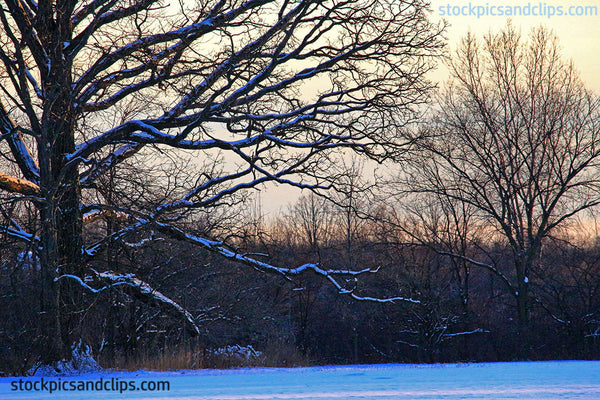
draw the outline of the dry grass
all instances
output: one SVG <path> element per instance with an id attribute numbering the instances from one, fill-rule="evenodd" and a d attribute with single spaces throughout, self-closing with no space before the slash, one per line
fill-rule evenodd
<path id="1" fill-rule="evenodd" d="M 120 355 L 111 357 L 100 357 L 99 363 L 105 368 L 130 371 L 141 370 L 158 370 L 163 371 L 189 369 L 224 369 L 250 367 L 289 367 L 308 366 L 310 363 L 307 357 L 303 355 L 293 346 L 282 344 L 273 344 L 268 346 L 258 355 L 247 357 L 242 357 L 224 352 L 218 353 L 202 348 L 197 348 L 186 346 L 164 349 L 160 351 L 140 351 L 131 356 Z"/>

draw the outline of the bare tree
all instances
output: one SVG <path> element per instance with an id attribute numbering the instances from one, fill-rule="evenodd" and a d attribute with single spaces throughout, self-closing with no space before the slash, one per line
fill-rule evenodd
<path id="1" fill-rule="evenodd" d="M 387 223 L 394 226 L 401 227 L 403 232 L 408 235 L 410 242 L 415 241 L 419 244 L 427 247 L 442 255 L 453 254 L 449 261 L 456 288 L 457 295 L 461 303 L 464 315 L 468 315 L 470 311 L 471 269 L 473 265 L 467 261 L 472 254 L 484 240 L 483 235 L 486 227 L 477 218 L 477 210 L 470 204 L 440 195 L 413 195 L 398 204 L 401 220 L 396 222 L 388 220 Z"/>
<path id="2" fill-rule="evenodd" d="M 336 262 L 349 268 L 355 267 L 356 243 L 361 239 L 366 239 L 365 229 L 373 201 L 369 198 L 374 185 L 363 180 L 364 166 L 361 160 L 350 156 L 349 159 L 343 159 L 329 171 L 336 190 L 319 195 L 312 192 L 302 196 L 293 204 L 275 221 L 271 228 L 283 242 L 306 247 L 318 258 L 319 262 L 323 261 L 322 249 L 343 248 L 344 257 L 336 256 Z"/>
<path id="3" fill-rule="evenodd" d="M 335 236 L 334 229 L 334 212 L 331 203 L 325 198 L 312 193 L 303 195 L 293 204 L 289 206 L 287 212 L 283 213 L 273 225 L 281 227 L 278 234 L 285 237 L 278 238 L 292 244 L 302 246 L 306 246 L 310 251 L 312 257 L 317 257 L 318 261 L 322 261 L 321 249 L 330 245 Z"/>
<path id="4" fill-rule="evenodd" d="M 359 240 L 364 239 L 368 216 L 372 214 L 373 206 L 372 191 L 375 185 L 371 182 L 365 179 L 365 169 L 364 160 L 353 157 L 351 159 L 343 161 L 339 167 L 342 172 L 340 177 L 336 183 L 336 192 L 332 199 L 337 215 L 338 229 L 340 230 L 339 237 L 344 239 L 345 255 L 345 263 L 350 266 L 354 267 L 356 263 L 356 244 Z"/>
<path id="5" fill-rule="evenodd" d="M 297 267 L 276 267 L 230 249 L 222 242 L 190 234 L 176 224 L 187 211 L 227 205 L 230 197 L 268 181 L 319 190 L 330 186 L 327 170 L 337 149 L 347 147 L 376 159 L 388 157 L 403 149 L 402 126 L 414 117 L 414 108 L 426 101 L 429 84 L 423 77 L 432 66 L 430 57 L 441 49 L 441 26 L 432 25 L 427 18 L 427 5 L 421 0 L 298 0 L 292 1 L 262 0 L 236 1 L 208 0 L 174 5 L 158 0 L 114 0 L 58 1 L 1 0 L 0 136 L 3 155 L 17 168 L 0 172 L 0 188 L 18 202 L 34 204 L 38 221 L 29 229 L 12 218 L 1 226 L 3 234 L 33 245 L 41 266 L 44 285 L 39 323 L 46 327 L 46 362 L 61 359 L 74 339 L 63 309 L 65 304 L 75 304 L 80 289 L 96 292 L 115 286 L 127 286 L 141 297 L 161 304 L 186 318 L 192 331 L 197 329 L 192 318 L 174 302 L 131 275 L 91 270 L 88 264 L 113 242 L 125 239 L 146 227 L 203 247 L 235 261 L 287 276 L 311 270 L 327 278 L 339 291 L 360 297 L 342 287 L 334 276 L 348 271 L 327 271 L 312 263 Z M 98 181 L 125 160 L 143 165 L 150 154 L 157 154 L 168 148 L 191 152 L 199 163 L 189 166 L 189 179 L 161 203 L 141 206 L 95 197 L 98 202 L 85 202 L 98 187 Z M 99 218 L 120 218 L 121 227 L 95 242 L 86 242 L 84 222 Z M 134 102 L 144 102 L 144 111 L 122 121 L 108 118 L 116 107 Z M 168 182 L 169 174 L 153 180 L 154 185 Z M 209 167 L 215 159 L 223 168 Z"/>
<path id="6" fill-rule="evenodd" d="M 420 143 L 418 160 L 414 161 L 407 182 L 413 190 L 428 195 L 440 196 L 454 202 L 458 201 L 475 210 L 475 217 L 486 223 L 488 232 L 506 241 L 512 251 L 512 266 L 471 259 L 459 254 L 453 256 L 492 271 L 503 281 L 516 303 L 520 327 L 526 326 L 533 303 L 530 285 L 536 269 L 542 268 L 540 257 L 545 238 L 575 215 L 600 203 L 598 164 L 600 160 L 600 111 L 598 99 L 584 88 L 572 64 L 562 61 L 557 38 L 544 28 L 533 29 L 528 40 L 524 40 L 516 29 L 510 26 L 496 34 L 489 33 L 481 44 L 471 35 L 466 36 L 450 63 L 452 80 L 443 99 L 430 137 Z"/>

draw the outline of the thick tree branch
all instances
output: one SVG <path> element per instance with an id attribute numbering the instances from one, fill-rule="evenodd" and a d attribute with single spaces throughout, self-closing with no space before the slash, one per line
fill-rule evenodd
<path id="1" fill-rule="evenodd" d="M 134 297 L 146 303 L 155 303 L 167 312 L 167 313 L 184 320 L 189 331 L 195 336 L 199 334 L 200 330 L 193 316 L 176 302 L 150 286 L 150 285 L 131 274 L 122 275 L 111 271 L 98 272 L 93 269 L 93 276 L 82 279 L 76 275 L 65 274 L 55 278 L 55 281 L 66 279 L 75 281 L 85 289 L 96 294 L 111 288 L 119 286 L 126 287 L 129 293 Z M 95 289 L 85 282 L 90 280 L 96 280 L 100 282 L 106 282 L 109 284 L 97 289 Z"/>
<path id="2" fill-rule="evenodd" d="M 11 176 L 0 172 L 0 189 L 4 190 L 8 192 L 22 195 L 27 196 L 40 196 L 41 194 L 39 186 L 27 180 Z"/>

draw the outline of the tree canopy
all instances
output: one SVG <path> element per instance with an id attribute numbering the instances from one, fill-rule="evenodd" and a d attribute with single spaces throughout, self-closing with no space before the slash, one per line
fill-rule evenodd
<path id="1" fill-rule="evenodd" d="M 333 178 L 327 172 L 339 149 L 346 148 L 380 161 L 397 155 L 411 138 L 403 133 L 404 125 L 414 119 L 416 108 L 427 99 L 430 86 L 424 76 L 432 67 L 431 56 L 440 53 L 442 27 L 431 24 L 423 0 L 205 0 L 172 4 L 158 0 L 117 0 L 56 1 L 7 0 L 0 2 L 0 136 L 3 159 L 0 180 L 3 235 L 26 244 L 38 258 L 43 279 L 41 325 L 47 326 L 47 361 L 60 359 L 74 339 L 72 325 L 79 291 L 118 285 L 130 287 L 140 298 L 149 298 L 185 316 L 194 331 L 197 327 L 181 307 L 126 272 L 91 270 L 90 263 L 114 243 L 148 228 L 193 243 L 241 263 L 290 276 L 309 269 L 328 278 L 339 291 L 359 297 L 343 288 L 334 277 L 348 271 L 328 271 L 315 264 L 276 267 L 239 253 L 214 238 L 186 231 L 177 223 L 193 210 L 211 210 L 230 203 L 235 196 L 268 181 L 316 190 L 330 187 Z M 167 188 L 168 196 L 139 196 L 134 202 L 115 195 L 114 179 L 126 165 L 153 170 L 153 186 Z M 187 152 L 189 163 L 177 171 L 184 179 L 174 183 L 168 169 L 160 171 L 160 156 L 171 149 Z M 104 235 L 86 235 L 87 225 L 103 219 L 108 227 Z M 33 218 L 25 223 L 15 210 L 28 208 Z"/>

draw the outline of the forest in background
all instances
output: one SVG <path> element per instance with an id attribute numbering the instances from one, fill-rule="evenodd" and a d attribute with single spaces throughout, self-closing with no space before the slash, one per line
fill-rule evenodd
<path id="1" fill-rule="evenodd" d="M 284 265 L 315 261 L 333 267 L 378 270 L 356 282 L 356 291 L 361 295 L 404 296 L 419 300 L 420 304 L 363 302 L 342 296 L 318 275 L 307 275 L 289 281 L 284 277 L 251 270 L 187 243 L 156 237 L 151 242 L 142 239 L 153 235 L 141 233 L 138 241 L 127 241 L 114 248 L 113 259 L 97 261 L 93 268 L 131 271 L 190 311 L 202 329 L 199 336 L 191 335 L 180 319 L 161 312 L 155 306 L 115 287 L 100 295 L 87 293 L 82 300 L 79 330 L 84 342 L 92 347 L 94 356 L 103 367 L 163 369 L 260 365 L 283 366 L 334 364 L 407 362 L 411 363 L 566 359 L 597 359 L 600 355 L 600 255 L 598 239 L 574 227 L 547 240 L 538 265 L 531 273 L 532 302 L 527 332 L 519 326 L 515 299 L 497 274 L 484 267 L 438 253 L 460 243 L 460 239 L 481 237 L 482 232 L 465 231 L 466 238 L 456 237 L 443 210 L 429 210 L 437 220 L 436 232 L 430 232 L 431 241 L 417 244 L 404 230 L 412 221 L 405 221 L 401 230 L 383 221 L 398 218 L 391 203 L 376 208 L 377 219 L 365 219 L 351 211 L 312 194 L 302 198 L 274 221 L 265 222 L 257 218 L 257 206 L 244 217 L 234 216 L 239 230 L 235 241 L 244 252 L 269 254 L 269 260 Z M 5 370 L 23 373 L 34 365 L 33 353 L 44 351 L 38 338 L 40 327 L 35 325 L 35 314 L 39 309 L 39 269 L 24 254 L 25 249 L 3 244 L 2 293 L 11 293 L 3 298 L 2 316 L 4 340 L 0 356 Z M 469 257 L 491 263 L 509 276 L 512 250 L 501 241 L 484 236 L 479 240 L 470 239 L 464 251 Z M 361 196 L 355 199 L 362 209 L 373 203 Z M 197 221 L 213 227 L 220 221 Z M 217 349 L 231 349 L 219 356 Z"/>

